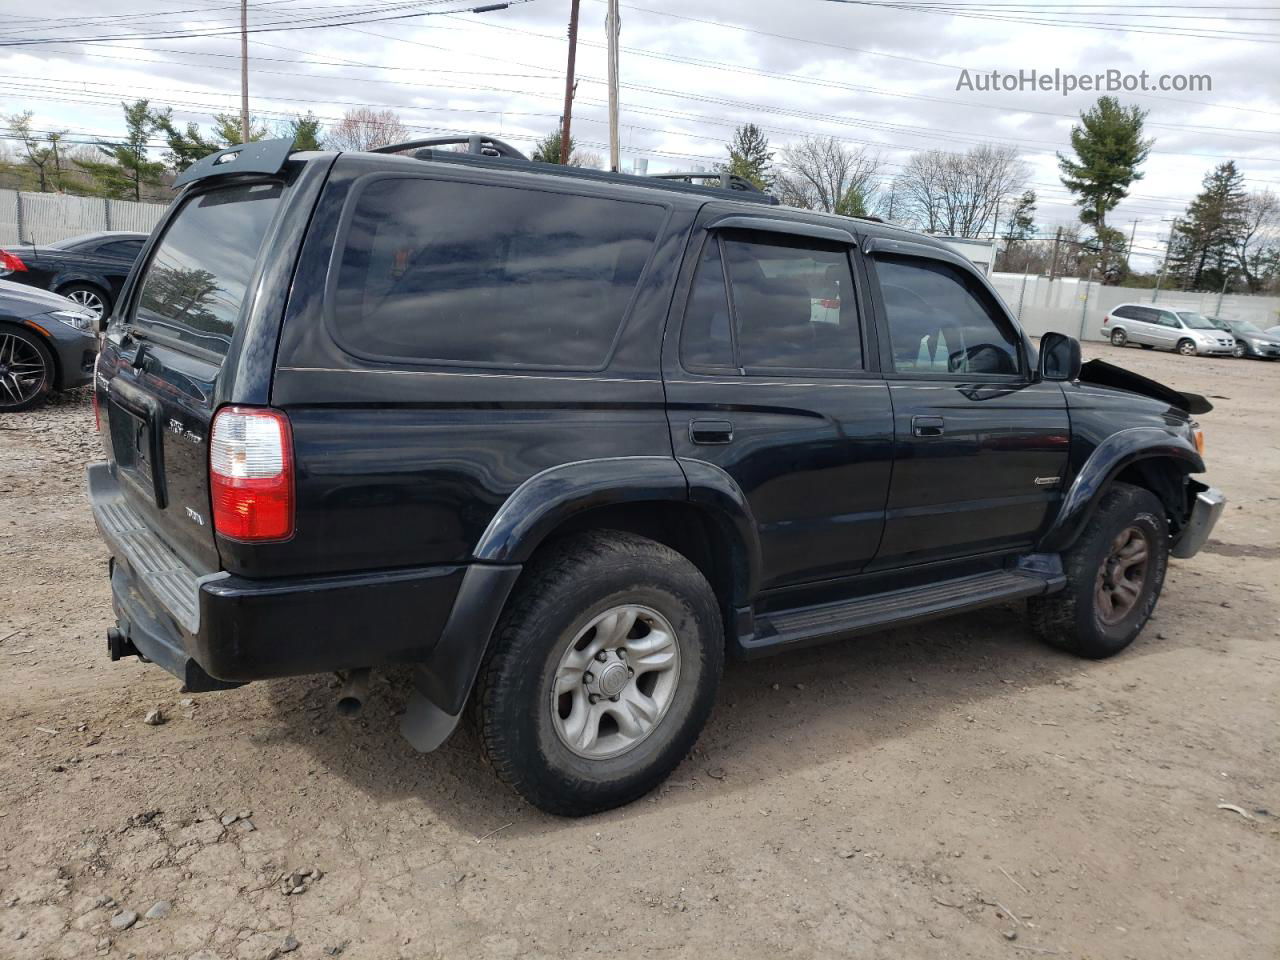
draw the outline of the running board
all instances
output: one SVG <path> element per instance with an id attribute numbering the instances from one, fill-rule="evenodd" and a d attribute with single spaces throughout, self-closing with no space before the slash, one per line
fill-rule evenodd
<path id="1" fill-rule="evenodd" d="M 968 610 L 1008 600 L 1042 595 L 1062 589 L 1066 582 L 1059 563 L 1043 564 L 1041 569 L 999 570 L 981 573 L 921 586 L 895 590 L 847 600 L 756 616 L 754 635 L 742 640 L 741 653 L 748 657 L 894 627 Z"/>

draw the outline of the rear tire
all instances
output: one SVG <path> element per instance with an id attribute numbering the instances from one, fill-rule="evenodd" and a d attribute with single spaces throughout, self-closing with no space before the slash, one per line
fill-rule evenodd
<path id="1" fill-rule="evenodd" d="M 1113 346 L 1124 347 L 1127 343 L 1127 333 L 1122 329 L 1116 329 L 1111 334 L 1110 340 Z"/>
<path id="2" fill-rule="evenodd" d="M 1068 586 L 1057 594 L 1029 600 L 1028 607 L 1033 627 L 1047 642 L 1084 658 L 1097 659 L 1112 656 L 1127 647 L 1146 624 L 1159 598 L 1168 563 L 1168 525 L 1162 503 L 1149 490 L 1117 482 L 1106 491 L 1086 530 L 1063 558 Z"/>
<path id="3" fill-rule="evenodd" d="M 44 402 L 54 385 L 56 368 L 52 354 L 37 335 L 15 327 L 0 326 L 0 412 L 18 412 L 30 409 Z"/>
<path id="4" fill-rule="evenodd" d="M 574 817 L 594 813 L 629 803 L 658 786 L 689 753 L 710 714 L 723 667 L 724 638 L 717 600 L 705 578 L 684 556 L 656 542 L 629 533 L 604 531 L 576 535 L 548 548 L 530 566 L 497 627 L 491 650 L 482 666 L 474 703 L 482 749 L 498 776 L 529 802 L 549 813 Z"/>
<path id="5" fill-rule="evenodd" d="M 1194 356 L 1198 353 L 1195 343 L 1190 339 L 1183 339 L 1178 342 L 1176 349 L 1178 353 L 1184 356 Z"/>

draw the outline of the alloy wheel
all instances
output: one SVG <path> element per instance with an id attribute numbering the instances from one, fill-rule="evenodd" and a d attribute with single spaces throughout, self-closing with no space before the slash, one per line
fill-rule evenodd
<path id="1" fill-rule="evenodd" d="M 561 657 L 551 689 L 550 706 L 553 724 L 562 743 L 575 754 L 586 759 L 600 760 L 618 756 L 636 747 L 657 728 L 674 700 L 680 674 L 680 647 L 676 632 L 665 616 L 646 606 L 627 604 L 612 607 L 595 617 L 574 636 Z"/>
<path id="2" fill-rule="evenodd" d="M 12 334 L 0 333 L 0 403 L 7 406 L 25 403 L 38 395 L 43 388 L 49 373 L 43 358 L 37 349 L 29 343 Z"/>
<path id="3" fill-rule="evenodd" d="M 1241 341 L 1236 341 L 1236 342 L 1233 348 L 1232 355 L 1237 358 L 1243 358 L 1246 353 L 1246 345 Z"/>
<path id="4" fill-rule="evenodd" d="M 1124 619 L 1135 607 L 1143 593 L 1151 550 L 1145 533 L 1138 526 L 1129 526 L 1117 535 L 1106 558 L 1099 569 L 1095 583 L 1095 607 L 1100 621 L 1112 626 Z"/>
<path id="5" fill-rule="evenodd" d="M 105 303 L 102 297 L 92 290 L 81 288 L 67 294 L 68 298 L 85 308 L 93 317 L 95 321 L 100 320 L 105 309 Z"/>

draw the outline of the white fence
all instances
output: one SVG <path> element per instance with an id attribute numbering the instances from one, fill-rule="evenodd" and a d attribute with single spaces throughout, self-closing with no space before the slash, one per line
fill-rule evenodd
<path id="1" fill-rule="evenodd" d="M 151 232 L 167 207 L 163 204 L 7 190 L 0 190 L 0 246 L 27 243 L 44 244 L 65 238 L 103 230 L 124 230 Z"/>
<path id="2" fill-rule="evenodd" d="M 1008 273 L 993 273 L 990 279 L 1026 331 L 1035 337 L 1047 332 L 1059 332 L 1082 339 L 1100 340 L 1101 319 L 1106 312 L 1120 303 L 1155 303 L 1180 309 L 1194 310 L 1203 314 L 1237 320 L 1249 320 L 1264 329 L 1280 323 L 1280 297 L 1208 293 L 1184 293 L 1109 286 L 1070 278 L 1058 278 L 1051 282 L 1045 277 Z"/>

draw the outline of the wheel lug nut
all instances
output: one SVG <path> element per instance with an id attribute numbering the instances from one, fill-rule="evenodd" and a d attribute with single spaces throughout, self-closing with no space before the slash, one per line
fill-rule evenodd
<path id="1" fill-rule="evenodd" d="M 619 702 L 620 697 L 617 695 L 615 695 L 609 698 L 612 702 Z"/>
<path id="2" fill-rule="evenodd" d="M 583 674 L 583 683 L 588 684 L 594 681 L 594 675 L 588 671 Z"/>
<path id="3" fill-rule="evenodd" d="M 607 652 L 601 649 L 595 656 L 596 661 L 604 662 L 607 658 Z"/>
<path id="4" fill-rule="evenodd" d="M 628 676 L 630 677 L 634 677 L 635 673 L 634 669 L 630 668 L 628 668 Z"/>
<path id="5" fill-rule="evenodd" d="M 597 704 L 600 699 L 599 695 L 595 694 L 589 694 L 589 703 L 593 705 Z"/>

